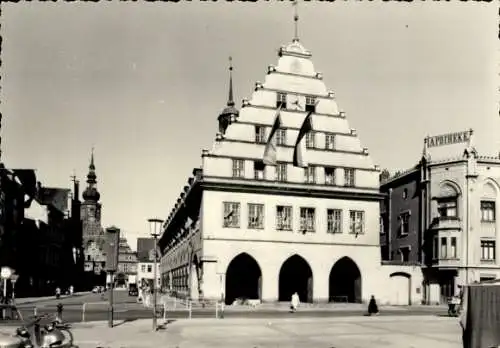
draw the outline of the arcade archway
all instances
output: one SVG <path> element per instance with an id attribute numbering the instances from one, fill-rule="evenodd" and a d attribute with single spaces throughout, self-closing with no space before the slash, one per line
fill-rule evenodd
<path id="1" fill-rule="evenodd" d="M 343 257 L 335 263 L 331 270 L 329 278 L 329 302 L 338 302 L 361 303 L 362 299 L 361 284 L 361 274 L 359 269 L 353 260 L 348 257 Z"/>
<path id="2" fill-rule="evenodd" d="M 255 259 L 247 253 L 241 253 L 232 260 L 229 265 L 226 272 L 225 293 L 225 304 L 232 304 L 237 298 L 250 299 L 261 299 L 262 277 L 261 269 Z"/>
<path id="3" fill-rule="evenodd" d="M 293 255 L 284 262 L 280 270 L 279 277 L 279 301 L 290 301 L 293 293 L 297 291 L 301 302 L 307 302 L 312 303 L 313 297 L 313 274 L 309 265 L 305 259 L 298 255 Z"/>

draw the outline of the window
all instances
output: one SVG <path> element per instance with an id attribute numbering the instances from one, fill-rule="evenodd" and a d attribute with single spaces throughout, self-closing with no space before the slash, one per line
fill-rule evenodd
<path id="1" fill-rule="evenodd" d="M 350 187 L 354 187 L 355 185 L 355 170 L 351 168 L 345 168 L 344 171 L 344 186 Z"/>
<path id="2" fill-rule="evenodd" d="M 351 210 L 349 215 L 349 219 L 350 223 L 349 226 L 349 233 L 357 235 L 359 234 L 363 234 L 364 232 L 364 211 L 355 211 Z"/>
<path id="3" fill-rule="evenodd" d="M 326 133 L 325 136 L 325 149 L 328 150 L 334 150 L 335 148 L 335 135 L 333 134 Z"/>
<path id="4" fill-rule="evenodd" d="M 224 202 L 224 218 L 223 227 L 232 228 L 239 228 L 240 226 L 240 203 L 230 202 Z"/>
<path id="5" fill-rule="evenodd" d="M 240 178 L 244 177 L 244 160 L 237 159 L 233 159 L 232 166 L 232 176 L 236 178 Z"/>
<path id="6" fill-rule="evenodd" d="M 292 230 L 292 207 L 290 206 L 277 206 L 276 215 L 276 229 L 279 230 Z"/>
<path id="7" fill-rule="evenodd" d="M 495 241 L 489 240 L 482 240 L 481 243 L 481 260 L 486 261 L 494 261 L 496 258 Z"/>
<path id="8" fill-rule="evenodd" d="M 404 212 L 406 213 L 402 213 L 399 218 L 400 222 L 400 235 L 406 235 L 409 233 L 410 227 L 410 213 L 408 212 Z"/>
<path id="9" fill-rule="evenodd" d="M 457 257 L 457 238 L 455 237 L 451 237 L 450 242 L 450 253 L 451 258 L 456 259 Z"/>
<path id="10" fill-rule="evenodd" d="M 411 259 L 409 259 L 410 253 L 410 247 L 402 247 L 399 249 L 399 253 L 401 257 L 401 261 L 403 262 L 407 262 Z"/>
<path id="11" fill-rule="evenodd" d="M 277 93 L 277 97 L 276 106 L 278 108 L 281 106 L 282 109 L 286 109 L 287 107 L 287 101 L 286 94 L 284 93 Z"/>
<path id="12" fill-rule="evenodd" d="M 248 228 L 251 229 L 263 229 L 264 227 L 264 205 L 262 204 L 248 204 Z"/>
<path id="13" fill-rule="evenodd" d="M 408 195 L 408 191 L 406 188 L 403 190 L 402 197 L 403 199 L 407 199 Z"/>
<path id="14" fill-rule="evenodd" d="M 448 257 L 447 248 L 448 250 L 447 241 L 447 237 L 441 237 L 441 246 L 440 259 L 447 259 Z"/>
<path id="15" fill-rule="evenodd" d="M 306 112 L 316 112 L 316 98 L 311 96 L 306 96 L 306 100 L 305 109 Z"/>
<path id="16" fill-rule="evenodd" d="M 278 163 L 276 167 L 276 180 L 282 182 L 286 181 L 287 179 L 287 164 L 285 163 Z"/>
<path id="17" fill-rule="evenodd" d="M 255 126 L 255 142 L 258 143 L 266 143 L 265 134 L 265 127 L 263 126 Z"/>
<path id="18" fill-rule="evenodd" d="M 150 273 L 152 272 L 152 265 L 148 265 L 147 268 L 147 272 Z"/>
<path id="19" fill-rule="evenodd" d="M 494 222 L 496 217 L 495 210 L 495 202 L 491 201 L 482 201 L 480 202 L 481 216 L 481 220 L 484 222 Z"/>
<path id="20" fill-rule="evenodd" d="M 141 265 L 141 272 L 146 272 L 146 265 Z"/>
<path id="21" fill-rule="evenodd" d="M 303 232 L 314 232 L 315 230 L 315 209 L 313 208 L 300 208 L 300 230 Z"/>
<path id="22" fill-rule="evenodd" d="M 254 161 L 254 178 L 257 180 L 264 180 L 265 178 L 265 166 L 263 162 L 261 161 Z"/>
<path id="23" fill-rule="evenodd" d="M 315 183 L 315 178 L 316 174 L 315 167 L 311 166 L 304 168 L 304 182 L 307 183 Z"/>
<path id="24" fill-rule="evenodd" d="M 315 132 L 313 131 L 309 131 L 311 132 L 306 133 L 306 148 L 315 148 Z"/>
<path id="25" fill-rule="evenodd" d="M 327 233 L 342 233 L 342 210 L 338 209 L 327 209 Z"/>
<path id="26" fill-rule="evenodd" d="M 450 218 L 456 218 L 457 216 L 457 201 L 455 197 L 451 198 L 447 198 L 439 199 L 437 203 L 438 203 L 438 209 L 439 217 L 443 219 Z"/>
<path id="27" fill-rule="evenodd" d="M 276 144 L 279 145 L 283 146 L 286 145 L 286 129 L 278 129 L 276 132 Z"/>
<path id="28" fill-rule="evenodd" d="M 381 216 L 379 219 L 379 233 L 381 234 L 385 234 L 385 231 L 384 216 Z"/>
<path id="29" fill-rule="evenodd" d="M 439 257 L 439 240 L 437 236 L 436 235 L 433 239 L 433 259 L 438 259 Z"/>
<path id="30" fill-rule="evenodd" d="M 335 185 L 335 168 L 331 167 L 326 167 L 325 170 L 325 184 L 328 185 Z"/>

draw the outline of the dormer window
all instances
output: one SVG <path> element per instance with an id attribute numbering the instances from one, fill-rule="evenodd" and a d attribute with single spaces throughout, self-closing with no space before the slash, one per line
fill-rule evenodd
<path id="1" fill-rule="evenodd" d="M 334 150 L 335 148 L 335 135 L 330 133 L 326 133 L 325 136 L 325 149 L 328 150 Z"/>
<path id="2" fill-rule="evenodd" d="M 257 180 L 264 180 L 265 178 L 265 166 L 263 162 L 261 161 L 254 161 L 254 178 Z"/>
<path id="3" fill-rule="evenodd" d="M 281 106 L 282 109 L 286 109 L 287 107 L 287 97 L 286 93 L 277 93 L 276 107 L 278 108 Z"/>
<path id="4" fill-rule="evenodd" d="M 315 148 L 315 132 L 311 131 L 306 134 L 306 148 Z"/>
<path id="5" fill-rule="evenodd" d="M 286 129 L 278 129 L 276 133 L 276 141 L 277 145 L 281 146 L 285 146 L 286 144 Z"/>
<path id="6" fill-rule="evenodd" d="M 258 143 L 264 143 L 266 142 L 265 135 L 265 127 L 261 126 L 255 126 L 255 142 Z"/>
<path id="7" fill-rule="evenodd" d="M 316 112 L 316 97 L 306 96 L 306 100 L 305 109 L 306 112 Z"/>

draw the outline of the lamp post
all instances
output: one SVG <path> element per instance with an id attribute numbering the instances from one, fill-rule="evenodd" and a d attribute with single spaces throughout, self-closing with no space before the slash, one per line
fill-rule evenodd
<path id="1" fill-rule="evenodd" d="M 11 268 L 9 267 L 2 267 L 0 271 L 0 277 L 3 281 L 3 297 L 6 304 L 7 296 L 7 280 L 11 277 L 12 273 L 13 273 Z M 2 318 L 5 319 L 6 315 L 5 306 L 2 310 Z"/>
<path id="2" fill-rule="evenodd" d="M 154 261 L 153 268 L 153 298 L 153 331 L 157 331 L 157 317 L 156 313 L 157 301 L 157 292 L 156 294 L 157 282 L 157 239 L 160 233 L 161 226 L 163 222 L 161 219 L 156 218 L 152 218 L 148 220 L 150 229 L 150 233 L 154 240 L 154 244 L 153 263 Z"/>
<path id="3" fill-rule="evenodd" d="M 12 285 L 12 301 L 14 305 L 15 303 L 15 285 L 18 279 L 19 275 L 15 274 L 12 274 L 10 278 Z"/>

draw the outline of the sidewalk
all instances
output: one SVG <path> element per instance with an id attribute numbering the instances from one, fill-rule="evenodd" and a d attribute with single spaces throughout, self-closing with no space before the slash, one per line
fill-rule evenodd
<path id="1" fill-rule="evenodd" d="M 15 301 L 17 305 L 35 304 L 44 301 L 52 300 L 57 301 L 54 295 L 50 296 L 36 297 L 34 297 L 16 298 Z M 67 295 L 61 295 L 60 299 L 72 298 L 81 296 L 91 293 L 89 292 L 77 292 L 72 295 L 73 296 Z"/>
<path id="2" fill-rule="evenodd" d="M 426 316 L 417 318 L 405 316 L 397 317 L 360 317 L 343 318 L 320 318 L 246 319 L 197 319 L 173 321 L 162 327 L 163 320 L 157 321 L 161 330 L 153 333 L 151 320 L 139 320 L 127 322 L 116 322 L 113 329 L 108 328 L 106 322 L 99 322 L 75 324 L 73 331 L 76 344 L 81 348 L 105 347 L 110 348 L 154 348 L 158 347 L 171 348 L 232 348 L 236 346 L 241 348 L 302 347 L 310 346 L 315 347 L 356 348 L 361 347 L 382 348 L 426 348 L 430 347 L 451 348 L 459 348 L 461 343 L 460 338 L 460 327 L 456 318 L 449 318 Z M 5 332 L 6 327 L 0 330 Z M 418 319 L 418 325 L 414 324 Z"/>

